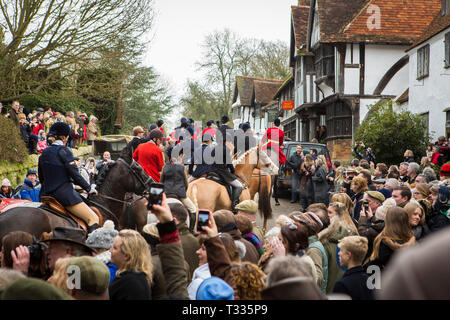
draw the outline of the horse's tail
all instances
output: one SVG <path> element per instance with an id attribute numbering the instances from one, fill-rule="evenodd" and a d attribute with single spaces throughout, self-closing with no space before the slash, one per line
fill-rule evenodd
<path id="1" fill-rule="evenodd" d="M 193 184 L 192 191 L 192 199 L 191 199 L 195 207 L 198 208 L 198 204 L 197 193 L 198 192 L 197 185 L 195 184 Z"/>
<path id="2" fill-rule="evenodd" d="M 261 214 L 265 221 L 272 218 L 272 210 L 270 200 L 270 195 L 271 185 L 268 181 L 271 177 L 267 175 L 260 175 L 260 180 L 258 194 L 259 194 L 258 199 L 258 204 L 260 211 Z"/>

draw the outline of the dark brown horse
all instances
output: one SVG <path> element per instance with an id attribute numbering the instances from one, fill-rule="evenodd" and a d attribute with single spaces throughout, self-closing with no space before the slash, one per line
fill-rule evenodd
<path id="1" fill-rule="evenodd" d="M 126 152 L 122 152 L 123 157 L 107 168 L 104 176 L 100 177 L 97 188 L 99 194 L 96 196 L 89 196 L 87 201 L 88 205 L 97 207 L 103 216 L 103 221 L 112 220 L 118 229 L 127 228 L 138 229 L 140 232 L 147 221 L 147 216 L 146 199 L 138 196 L 134 195 L 132 199 L 125 201 L 125 196 L 127 192 L 139 195 L 144 193 L 148 188 L 152 181 L 149 177 L 135 161 Z M 34 235 L 39 238 L 45 232 L 50 232 L 57 226 L 74 226 L 71 222 L 48 211 L 40 208 L 31 208 L 17 207 L 0 214 L 0 241 L 4 235 L 12 231 L 25 231 Z M 131 210 L 127 209 L 128 206 Z"/>

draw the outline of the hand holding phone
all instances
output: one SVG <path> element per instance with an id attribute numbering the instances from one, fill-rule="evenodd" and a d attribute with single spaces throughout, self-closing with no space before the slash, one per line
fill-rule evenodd
<path id="1" fill-rule="evenodd" d="M 173 220 L 173 217 L 170 208 L 166 202 L 166 197 L 165 193 L 162 193 L 162 201 L 160 205 L 156 204 L 148 207 L 151 208 L 151 212 L 155 215 L 160 223 L 164 223 L 169 222 Z"/>
<path id="2" fill-rule="evenodd" d="M 149 211 L 151 209 L 153 205 L 161 205 L 162 203 L 162 195 L 164 192 L 164 185 L 162 184 L 156 183 L 152 183 L 150 186 L 149 196 L 148 201 L 148 207 Z"/>
<path id="3" fill-rule="evenodd" d="M 210 211 L 205 209 L 199 209 L 198 213 L 197 226 L 197 231 L 200 232 L 204 231 L 203 228 L 204 226 L 208 226 L 209 225 L 210 215 Z"/>
<path id="4" fill-rule="evenodd" d="M 207 238 L 212 238 L 218 236 L 218 229 L 214 220 L 212 212 L 208 210 L 202 209 L 200 209 L 198 214 L 197 227 L 197 231 L 202 234 L 207 236 Z M 206 214 L 208 215 L 208 219 L 206 221 Z"/>

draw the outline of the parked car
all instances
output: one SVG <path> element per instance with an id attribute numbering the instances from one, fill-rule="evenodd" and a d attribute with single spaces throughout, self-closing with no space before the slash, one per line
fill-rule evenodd
<path id="1" fill-rule="evenodd" d="M 111 160 L 117 160 L 120 156 L 122 149 L 127 146 L 127 145 L 133 138 L 132 136 L 124 135 L 107 135 L 103 136 L 97 137 L 93 144 L 93 153 L 94 157 L 98 159 L 102 159 L 103 154 L 105 151 L 109 151 L 111 155 Z"/>
<path id="2" fill-rule="evenodd" d="M 317 150 L 318 155 L 324 155 L 326 159 L 328 169 L 331 169 L 332 164 L 330 155 L 327 147 L 325 144 L 313 143 L 309 142 L 287 141 L 284 145 L 282 149 L 288 160 L 296 151 L 297 145 L 301 144 L 305 155 L 309 153 L 311 149 Z M 291 185 L 292 175 L 292 171 L 286 169 L 285 165 L 281 165 L 279 169 L 278 180 L 278 189 L 280 193 L 290 191 Z"/>

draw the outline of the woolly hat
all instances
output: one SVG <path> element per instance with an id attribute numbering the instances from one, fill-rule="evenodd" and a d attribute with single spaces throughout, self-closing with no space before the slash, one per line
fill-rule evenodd
<path id="1" fill-rule="evenodd" d="M 196 296 L 196 300 L 234 300 L 234 291 L 232 287 L 220 278 L 213 276 L 212 277 L 205 279 L 200 285 L 197 290 Z"/>
<path id="2" fill-rule="evenodd" d="M 12 186 L 12 185 L 9 179 L 6 178 L 2 180 L 2 184 L 1 186 L 13 187 Z"/>
<path id="3" fill-rule="evenodd" d="M 377 208 L 375 214 L 375 218 L 378 220 L 385 220 L 385 217 L 388 209 L 396 206 L 396 203 L 394 199 L 393 198 L 389 198 L 383 202 L 383 205 Z"/>
<path id="4" fill-rule="evenodd" d="M 70 259 L 67 266 L 77 266 L 80 270 L 80 286 L 81 286 L 80 290 L 94 294 L 100 294 L 104 293 L 108 289 L 110 277 L 110 273 L 108 267 L 103 262 L 96 258 L 87 256 L 82 256 L 80 257 L 75 257 Z"/>
<path id="5" fill-rule="evenodd" d="M 450 176 L 450 164 L 444 164 L 441 168 L 439 174 L 441 176 Z"/>
<path id="6" fill-rule="evenodd" d="M 114 229 L 114 223 L 110 220 L 106 220 L 102 228 L 98 228 L 88 235 L 86 243 L 89 247 L 97 249 L 101 248 L 104 249 L 109 249 L 113 246 L 114 238 L 120 233 Z"/>
<path id="7" fill-rule="evenodd" d="M 48 136 L 69 136 L 71 130 L 68 124 L 64 122 L 56 122 L 51 126 Z"/>
<path id="8" fill-rule="evenodd" d="M 30 175 L 31 174 L 37 175 L 36 170 L 32 169 L 29 169 L 27 172 L 26 176 Z"/>
<path id="9" fill-rule="evenodd" d="M 14 281 L 8 285 L 2 293 L 1 300 L 73 300 L 72 297 L 57 287 L 40 279 L 33 278 L 22 278 Z"/>
<path id="10" fill-rule="evenodd" d="M 379 189 L 378 192 L 380 192 L 385 198 L 386 199 L 391 198 L 392 196 L 392 194 L 390 190 L 386 188 L 381 188 L 383 189 Z"/>
<path id="11" fill-rule="evenodd" d="M 234 207 L 238 210 L 248 213 L 252 214 L 256 214 L 258 211 L 258 205 L 255 201 L 251 200 L 245 200 Z"/>

